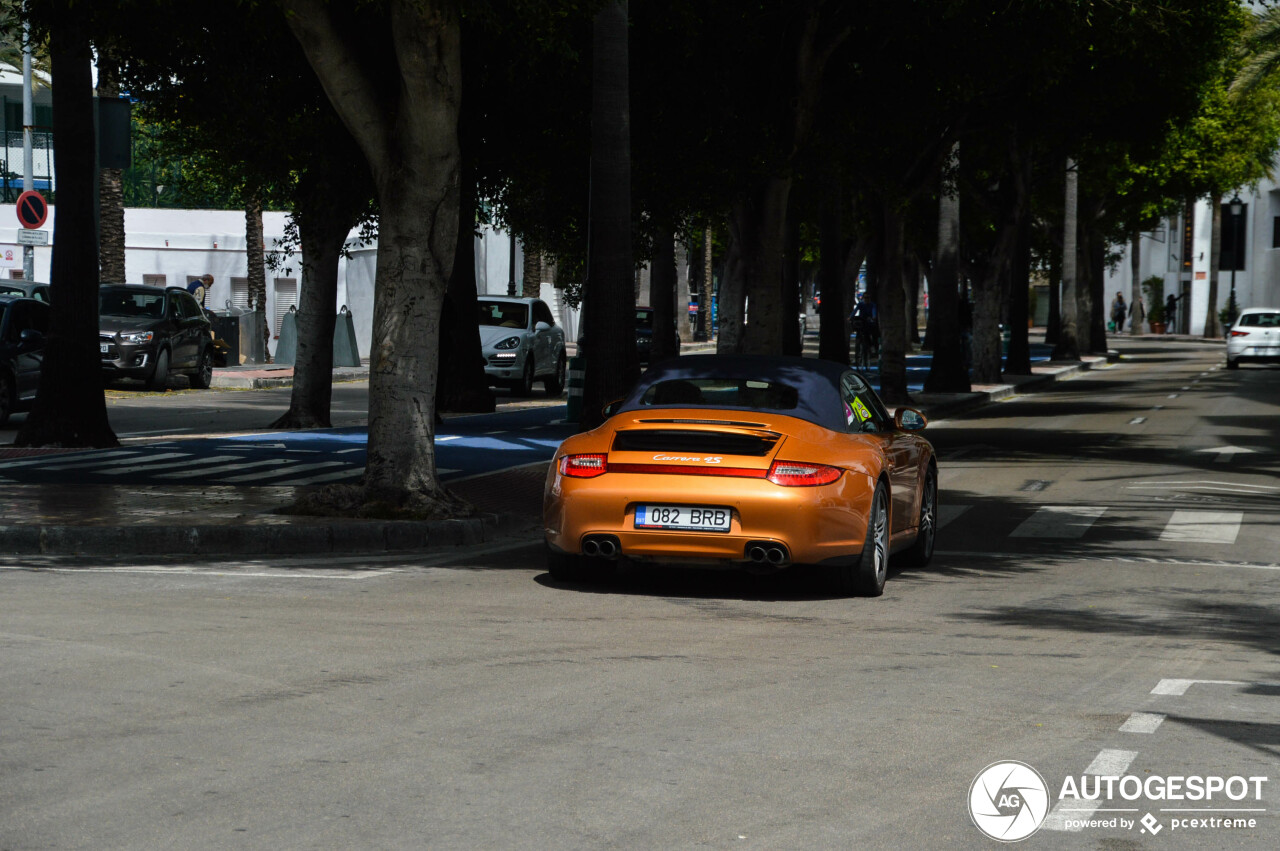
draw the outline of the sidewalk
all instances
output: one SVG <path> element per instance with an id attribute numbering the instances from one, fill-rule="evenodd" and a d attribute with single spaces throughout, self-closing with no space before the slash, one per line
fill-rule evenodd
<path id="1" fill-rule="evenodd" d="M 413 552 L 489 541 L 512 535 L 537 537 L 546 462 L 538 463 L 446 483 L 448 488 L 477 508 L 474 517 L 439 522 L 393 521 L 304 517 L 275 513 L 295 498 L 294 487 L 67 485 L 7 485 L 0 494 L 0 555 L 34 555 L 114 557 L 143 556 L 204 557 L 219 555 L 278 556 L 341 554 L 361 555 L 399 551 Z M 1036 391 L 1117 358 L 1113 352 L 1110 357 L 1086 357 L 1079 363 L 1036 365 L 1031 376 L 1011 377 L 1007 384 L 977 386 L 967 394 L 914 394 L 915 404 L 930 420 L 957 415 L 1006 397 Z M 244 382 L 219 386 L 283 386 L 256 382 L 290 382 L 292 367 L 266 367 L 219 369 L 222 380 Z M 0 472 L 6 458 L 59 450 L 22 450 L 0 447 Z M 685 352 L 713 350 L 713 344 L 686 345 Z M 341 372 L 361 377 L 356 369 Z"/>

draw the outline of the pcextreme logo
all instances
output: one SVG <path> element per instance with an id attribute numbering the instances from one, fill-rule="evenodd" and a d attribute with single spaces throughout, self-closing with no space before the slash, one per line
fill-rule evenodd
<path id="1" fill-rule="evenodd" d="M 1000 761 L 987 766 L 974 778 L 969 791 L 968 806 L 974 825 L 985 835 L 1000 842 L 1016 842 L 1031 836 L 1042 826 L 1049 809 L 1049 792 L 1044 778 L 1032 766 L 1016 761 Z"/>

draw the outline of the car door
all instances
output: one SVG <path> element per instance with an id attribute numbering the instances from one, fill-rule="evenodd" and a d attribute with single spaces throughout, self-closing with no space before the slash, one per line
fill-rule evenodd
<path id="1" fill-rule="evenodd" d="M 841 384 L 842 396 L 848 409 L 849 431 L 871 435 L 881 447 L 886 459 L 892 501 L 891 534 L 896 535 L 915 527 L 913 513 L 919 486 L 920 454 L 915 436 L 896 430 L 892 419 L 874 391 L 856 372 L 844 373 Z"/>
<path id="2" fill-rule="evenodd" d="M 555 370 L 555 334 L 556 328 L 553 317 L 548 306 L 543 301 L 539 300 L 534 302 L 532 311 L 535 343 L 536 373 L 541 374 L 546 374 Z M 538 330 L 538 323 L 543 323 L 547 326 Z"/>
<path id="3" fill-rule="evenodd" d="M 186 293 L 170 291 L 167 298 L 170 319 L 173 324 L 172 351 L 172 362 L 174 367 L 187 368 L 194 366 L 199 348 L 200 317 L 194 314 L 187 302 Z"/>
<path id="4" fill-rule="evenodd" d="M 38 390 L 43 360 L 44 346 L 30 350 L 21 346 L 21 332 L 30 329 L 47 336 L 49 328 L 49 308 L 41 303 L 23 300 L 13 303 L 10 309 L 10 321 L 7 335 L 16 352 L 15 361 L 15 381 L 18 398 L 25 401 L 33 400 Z"/>

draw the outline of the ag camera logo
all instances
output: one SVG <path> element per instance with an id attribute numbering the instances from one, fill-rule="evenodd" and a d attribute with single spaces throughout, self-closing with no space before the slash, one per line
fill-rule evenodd
<path id="1" fill-rule="evenodd" d="M 1050 798 L 1047 785 L 1040 773 L 1027 764 L 1015 761 L 1000 761 L 987 766 L 974 778 L 969 791 L 968 806 L 973 823 L 986 837 L 1003 842 L 1016 842 L 1031 836 L 1041 827 L 1048 813 Z"/>

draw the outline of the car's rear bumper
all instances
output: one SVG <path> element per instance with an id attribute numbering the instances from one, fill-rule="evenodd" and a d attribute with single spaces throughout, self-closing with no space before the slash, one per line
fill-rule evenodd
<path id="1" fill-rule="evenodd" d="M 765 542 L 783 545 L 788 553 L 787 563 L 818 564 L 843 563 L 857 557 L 863 546 L 873 482 L 864 475 L 848 470 L 832 485 L 812 487 L 782 487 L 762 479 L 618 473 L 609 473 L 594 479 L 563 478 L 553 466 L 548 475 L 543 514 L 546 541 L 553 550 L 571 554 L 583 553 L 582 542 L 589 535 L 615 535 L 622 556 L 644 560 L 697 563 L 731 562 L 746 565 L 752 561 L 746 550 L 753 543 Z M 644 504 L 728 507 L 732 513 L 728 532 L 712 532 L 636 529 L 636 506 Z"/>

